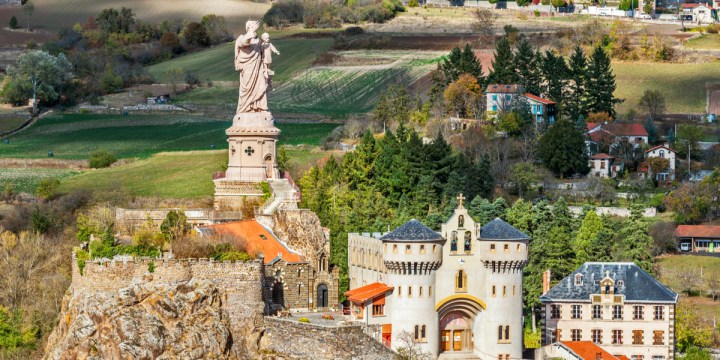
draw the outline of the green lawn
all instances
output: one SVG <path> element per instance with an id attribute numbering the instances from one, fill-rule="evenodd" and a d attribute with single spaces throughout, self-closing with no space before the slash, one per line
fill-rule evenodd
<path id="1" fill-rule="evenodd" d="M 688 41 L 685 45 L 686 48 L 694 49 L 707 50 L 720 50 L 720 34 L 706 34 L 702 36 Z"/>
<path id="2" fill-rule="evenodd" d="M 148 67 L 148 71 L 158 81 L 165 81 L 165 74 L 170 68 L 179 67 L 186 71 L 195 72 L 202 81 L 210 80 L 217 81 L 238 81 L 239 74 L 234 68 L 233 62 L 234 52 L 232 42 L 214 48 L 187 55 Z M 273 63 L 271 67 L 275 72 L 274 81 L 281 82 L 288 80 L 297 73 L 309 67 L 314 61 L 317 55 L 326 52 L 332 44 L 332 38 L 304 39 L 291 38 L 293 39 L 285 39 L 271 40 L 281 55 L 273 55 Z"/>
<path id="3" fill-rule="evenodd" d="M 61 193 L 76 190 L 109 191 L 120 188 L 127 190 L 130 194 L 138 196 L 154 196 L 166 198 L 195 198 L 213 195 L 214 186 L 212 180 L 212 173 L 221 170 L 227 159 L 227 151 L 203 151 L 199 152 L 184 152 L 162 153 L 156 154 L 146 159 L 139 160 L 125 165 L 104 169 L 93 170 L 74 176 L 63 181 L 60 188 Z"/>
<path id="4" fill-rule="evenodd" d="M 17 193 L 22 192 L 34 193 L 37 186 L 40 181 L 46 178 L 52 178 L 63 179 L 76 174 L 80 172 L 66 169 L 42 168 L 0 168 L 0 190 L 3 189 L 6 183 L 11 183 L 13 187 L 13 191 Z"/>
<path id="5" fill-rule="evenodd" d="M 188 115 L 96 115 L 66 114 L 45 117 L 29 129 L 11 137 L 9 145 L 0 143 L 0 157 L 29 158 L 45 158 L 51 150 L 55 157 L 66 159 L 86 159 L 94 150 L 105 149 L 121 158 L 132 157 L 145 157 L 151 154 L 170 151 L 209 150 L 213 144 L 217 150 L 227 147 L 225 131 L 231 122 Z M 318 145 L 338 124 L 287 124 L 277 123 L 276 126 L 281 129 L 280 144 L 296 145 L 301 144 Z"/>
<path id="6" fill-rule="evenodd" d="M 705 109 L 706 97 L 705 82 L 720 79 L 720 62 L 695 64 L 649 63 L 620 63 L 616 62 L 611 65 L 616 76 L 617 89 L 614 95 L 625 100 L 625 102 L 617 106 L 617 112 L 622 114 L 631 109 L 636 109 L 639 100 L 646 89 L 658 90 L 665 96 L 668 113 L 704 113 Z"/>
<path id="7" fill-rule="evenodd" d="M 17 129 L 20 126 L 28 120 L 28 117 L 23 117 L 19 116 L 17 117 L 11 117 L 5 118 L 7 117 L 0 118 L 0 133 Z"/>
<path id="8" fill-rule="evenodd" d="M 695 271 L 699 275 L 702 268 L 703 279 L 715 277 L 720 279 L 720 257 L 681 255 L 671 255 L 659 258 L 656 262 L 660 269 L 660 280 L 665 284 L 669 286 L 676 291 L 681 291 L 683 288 L 681 282 L 682 280 L 673 274 L 686 273 L 690 271 Z M 700 285 L 699 289 L 706 291 L 708 287 L 707 283 L 700 281 Z"/>

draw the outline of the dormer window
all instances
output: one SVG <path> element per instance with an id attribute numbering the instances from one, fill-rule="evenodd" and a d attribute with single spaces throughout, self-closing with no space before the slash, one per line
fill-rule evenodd
<path id="1" fill-rule="evenodd" d="M 576 274 L 575 277 L 575 286 L 582 286 L 583 284 L 583 275 L 579 274 Z"/>
<path id="2" fill-rule="evenodd" d="M 463 228 L 464 226 L 464 215 L 459 215 L 458 220 L 458 228 Z"/>
<path id="3" fill-rule="evenodd" d="M 618 280 L 617 285 L 617 287 L 623 287 L 624 285 L 624 281 L 622 280 Z"/>

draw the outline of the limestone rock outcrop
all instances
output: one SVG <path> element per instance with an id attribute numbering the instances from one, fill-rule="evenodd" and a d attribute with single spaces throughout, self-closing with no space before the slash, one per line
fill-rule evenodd
<path id="1" fill-rule="evenodd" d="M 233 338 L 232 324 L 223 303 L 225 294 L 214 282 L 203 279 L 192 279 L 188 282 L 178 284 L 139 282 L 117 291 L 101 292 L 67 292 L 58 324 L 49 338 L 46 350 L 46 359 L 220 359 L 233 359 L 250 358 L 248 350 L 236 345 L 245 343 Z"/>
<path id="2" fill-rule="evenodd" d="M 287 243 L 289 247 L 300 252 L 306 260 L 312 264 L 316 264 L 318 253 L 318 249 L 324 249 L 326 253 L 329 253 L 329 239 L 323 228 L 317 215 L 313 212 L 308 210 L 301 209 L 299 210 L 288 210 L 276 211 L 273 215 L 273 221 L 274 225 L 273 230 L 276 235 Z"/>

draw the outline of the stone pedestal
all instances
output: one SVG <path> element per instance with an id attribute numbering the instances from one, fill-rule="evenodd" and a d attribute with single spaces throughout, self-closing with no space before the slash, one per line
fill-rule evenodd
<path id="1" fill-rule="evenodd" d="M 274 126 L 274 120 L 270 112 L 241 113 L 234 116 L 232 126 L 226 130 L 229 148 L 228 154 L 229 158 L 228 167 L 224 175 L 215 178 L 215 208 L 219 210 L 224 209 L 242 209 L 244 200 L 257 199 L 263 195 L 259 183 L 264 181 L 280 179 L 276 158 L 276 145 L 280 130 Z"/>

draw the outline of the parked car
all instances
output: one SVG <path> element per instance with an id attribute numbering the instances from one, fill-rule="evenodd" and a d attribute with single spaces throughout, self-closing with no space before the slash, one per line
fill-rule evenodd
<path id="1" fill-rule="evenodd" d="M 636 14 L 635 18 L 640 19 L 652 19 L 652 16 L 649 14 Z"/>
<path id="2" fill-rule="evenodd" d="M 691 250 L 690 247 L 690 243 L 681 243 L 680 246 L 680 251 L 683 252 L 689 252 Z"/>

